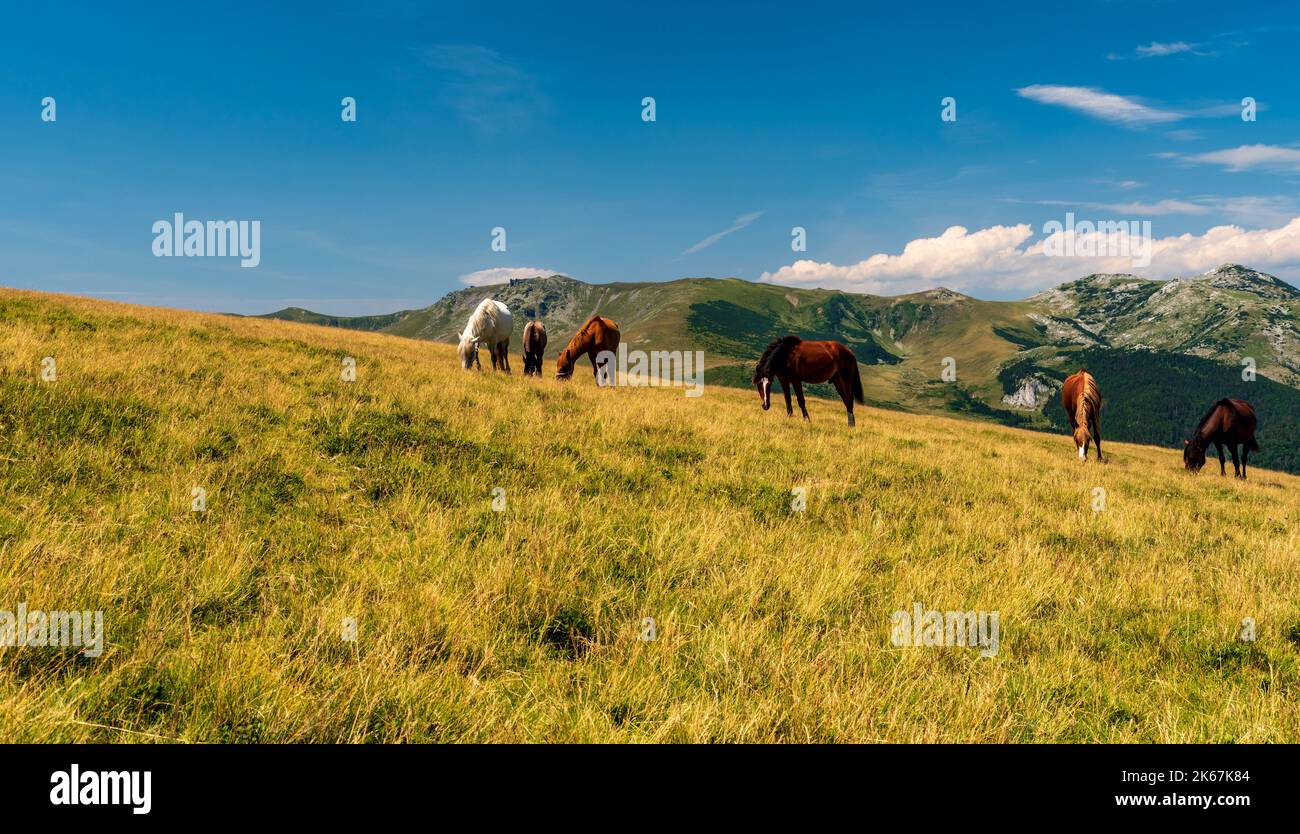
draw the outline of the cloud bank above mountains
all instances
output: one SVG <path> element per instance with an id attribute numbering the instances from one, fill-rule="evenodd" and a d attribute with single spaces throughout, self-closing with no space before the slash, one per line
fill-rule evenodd
<path id="1" fill-rule="evenodd" d="M 1076 244 L 1087 241 L 1089 236 L 1066 231 L 1036 239 L 1031 224 L 1000 225 L 974 231 L 952 225 L 937 237 L 913 239 L 899 253 L 878 253 L 855 263 L 844 265 L 805 259 L 761 275 L 759 281 L 798 287 L 815 287 L 887 295 L 918 291 L 942 285 L 959 291 L 980 287 L 1022 291 L 1038 290 L 1093 273 L 1132 273 L 1155 279 L 1202 273 L 1225 263 L 1240 263 L 1254 268 L 1284 273 L 1300 265 L 1300 216 L 1279 227 L 1248 230 L 1235 225 L 1216 226 L 1199 235 L 1187 234 L 1150 240 L 1150 266 L 1140 267 L 1129 256 L 1053 256 L 1046 253 L 1072 235 Z M 1106 250 L 1104 233 L 1093 233 L 1098 252 Z"/>

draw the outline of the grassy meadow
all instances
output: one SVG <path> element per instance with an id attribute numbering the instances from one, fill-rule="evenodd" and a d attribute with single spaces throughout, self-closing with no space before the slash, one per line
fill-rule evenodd
<path id="1" fill-rule="evenodd" d="M 838 402 L 810 400 L 811 424 L 759 409 L 757 394 L 712 385 L 696 400 L 675 389 L 596 389 L 584 363 L 571 383 L 522 378 L 518 344 L 511 347 L 515 376 L 460 371 L 451 346 L 377 334 L 0 290 L 0 608 L 103 610 L 107 644 L 97 659 L 72 648 L 0 647 L 0 739 L 9 742 L 586 742 L 935 742 L 1279 742 L 1300 740 L 1300 478 L 1256 469 L 1247 483 L 1183 471 L 1177 451 L 1107 443 L 1108 465 L 1078 463 L 1068 437 L 863 407 L 852 431 Z M 999 611 L 1000 649 L 893 647 L 889 615 L 916 602 L 933 609 Z M 791 511 L 793 488 L 806 488 L 807 511 Z M 1245 617 L 1257 622 L 1256 641 L 1237 639 Z M 340 380 L 344 357 L 356 358 L 356 382 Z M 57 380 L 40 379 L 45 356 L 56 358 Z M 191 510 L 193 487 L 206 490 L 206 512 Z M 356 640 L 342 639 L 345 617 L 356 618 Z M 655 619 L 655 640 L 643 640 L 643 618 Z M 1094 488 L 1105 489 L 1105 510 L 1094 511 Z"/>

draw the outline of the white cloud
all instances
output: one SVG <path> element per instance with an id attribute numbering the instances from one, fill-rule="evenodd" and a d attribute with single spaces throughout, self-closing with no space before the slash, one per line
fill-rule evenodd
<path id="1" fill-rule="evenodd" d="M 523 279 L 560 274 L 555 270 L 526 267 L 496 267 L 477 271 L 459 276 L 459 282 L 469 286 L 482 286 L 507 283 L 511 279 Z"/>
<path id="2" fill-rule="evenodd" d="M 1170 199 L 1164 199 L 1151 203 L 1135 202 L 1131 203 L 1105 204 L 1100 207 L 1106 210 L 1124 215 L 1153 216 L 1176 214 L 1203 214 L 1208 212 L 1209 208 L 1205 206 L 1180 200 Z"/>
<path id="3" fill-rule="evenodd" d="M 889 295 L 917 291 L 941 285 L 954 289 L 988 288 L 1036 290 L 1093 273 L 1137 273 L 1157 279 L 1204 272 L 1229 261 L 1263 269 L 1300 266 L 1300 217 L 1294 217 L 1278 228 L 1247 230 L 1235 225 L 1217 226 L 1200 235 L 1187 234 L 1151 240 L 1151 265 L 1145 269 L 1135 268 L 1130 257 L 1050 257 L 1044 253 L 1045 238 L 1030 242 L 1035 233 L 1030 225 L 996 226 L 972 232 L 961 226 L 951 227 L 938 237 L 913 240 L 898 254 L 879 253 L 849 266 L 801 260 L 759 277 L 761 281 L 786 285 L 820 287 Z"/>
<path id="4" fill-rule="evenodd" d="M 1110 93 L 1096 88 L 1055 85 L 1032 85 L 1016 90 L 1020 96 L 1040 103 L 1063 106 L 1103 120 L 1128 126 L 1141 126 L 1172 122 L 1184 118 L 1183 114 L 1150 107 L 1133 98 Z"/>
<path id="5" fill-rule="evenodd" d="M 1144 46 L 1138 46 L 1135 51 L 1139 55 L 1145 57 L 1158 57 L 1193 51 L 1193 47 L 1185 42 L 1161 43 L 1153 41 L 1150 45 Z"/>
<path id="6" fill-rule="evenodd" d="M 1199 56 L 1212 56 L 1216 53 L 1209 51 L 1203 51 L 1199 46 L 1180 41 L 1169 43 L 1153 42 L 1148 45 L 1139 45 L 1130 53 L 1121 54 L 1111 53 L 1106 57 L 1110 60 L 1114 61 L 1160 57 L 1181 54 L 1191 54 Z"/>
<path id="7" fill-rule="evenodd" d="M 1043 205 L 1072 206 L 1105 211 L 1115 214 L 1139 218 L 1175 214 L 1204 214 L 1210 211 L 1209 206 L 1175 199 L 1164 199 L 1153 202 L 1140 202 L 1106 203 L 1052 200 L 1039 201 Z"/>
<path id="8" fill-rule="evenodd" d="M 685 250 L 682 255 L 692 254 L 712 245 L 728 235 L 745 228 L 764 214 L 760 211 L 746 214 L 735 219 L 731 227 L 707 237 Z"/>
<path id="9" fill-rule="evenodd" d="M 1244 145 L 1234 148 L 1182 157 L 1190 162 L 1221 165 L 1234 172 L 1240 172 L 1260 168 L 1272 170 L 1300 171 L 1300 149 L 1259 144 L 1261 145 Z"/>

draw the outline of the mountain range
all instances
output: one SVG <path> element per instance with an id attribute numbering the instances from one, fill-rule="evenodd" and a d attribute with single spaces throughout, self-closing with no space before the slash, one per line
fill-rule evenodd
<path id="1" fill-rule="evenodd" d="M 596 312 L 617 320 L 628 348 L 705 351 L 707 384 L 748 386 L 753 364 L 768 341 L 791 332 L 808 339 L 836 339 L 850 346 L 861 364 L 868 403 L 905 411 L 959 414 L 1028 428 L 1063 429 L 1066 419 L 1057 399 L 1063 377 L 1084 365 L 1097 375 L 1104 393 L 1102 435 L 1118 440 L 1180 446 L 1205 410 L 1222 396 L 1242 397 L 1254 403 L 1260 415 L 1261 466 L 1300 472 L 1300 290 L 1274 277 L 1234 263 L 1200 275 L 1160 282 L 1129 275 L 1093 274 L 1018 301 L 984 301 L 943 288 L 891 297 L 817 289 L 799 289 L 735 279 L 690 278 L 673 281 L 588 284 L 559 274 L 453 291 L 426 308 L 357 318 L 327 316 L 292 307 L 264 317 L 454 343 L 474 307 L 486 296 L 503 301 L 515 314 L 514 354 L 519 354 L 522 329 L 529 317 L 541 317 L 549 332 L 548 358 L 555 356 L 586 318 Z M 956 381 L 944 381 L 942 371 L 955 365 Z"/>

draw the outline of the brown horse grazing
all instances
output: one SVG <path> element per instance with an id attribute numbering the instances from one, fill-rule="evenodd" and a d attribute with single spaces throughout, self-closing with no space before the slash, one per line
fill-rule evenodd
<path id="1" fill-rule="evenodd" d="M 1206 462 L 1206 449 L 1211 442 L 1216 446 L 1221 466 L 1221 476 L 1226 476 L 1226 463 L 1224 455 L 1224 443 L 1229 446 L 1234 466 L 1235 477 L 1246 479 L 1246 465 L 1249 452 L 1260 450 L 1255 438 L 1256 415 L 1252 406 L 1246 401 L 1237 399 L 1222 399 L 1215 404 L 1200 422 L 1191 439 L 1185 441 L 1184 456 L 1185 467 L 1192 472 L 1199 472 Z M 1239 444 L 1243 448 L 1239 467 L 1237 448 Z"/>
<path id="2" fill-rule="evenodd" d="M 1081 369 L 1065 380 L 1062 391 L 1062 402 L 1067 413 L 1080 460 L 1086 461 L 1089 442 L 1096 443 L 1098 461 L 1104 462 L 1102 455 L 1099 422 L 1099 414 L 1102 402 L 1101 393 L 1094 377 L 1085 369 Z"/>
<path id="3" fill-rule="evenodd" d="M 864 395 L 856 358 L 849 348 L 837 341 L 804 341 L 796 336 L 790 335 L 774 341 L 766 348 L 755 369 L 753 380 L 760 394 L 764 411 L 770 409 L 770 388 L 773 379 L 779 380 L 782 388 L 789 416 L 793 416 L 791 401 L 791 388 L 795 392 L 804 420 L 810 419 L 806 408 L 802 382 L 819 383 L 832 381 L 847 410 L 849 427 L 855 425 L 853 402 L 864 404 Z"/>
<path id="4" fill-rule="evenodd" d="M 598 355 L 606 351 L 613 352 L 617 350 L 620 339 L 620 332 L 617 325 L 613 320 L 597 315 L 592 315 L 573 337 L 558 357 L 556 378 L 563 380 L 571 378 L 575 363 L 581 356 L 586 355 L 590 359 L 598 384 L 601 380 L 597 360 Z M 613 382 L 613 367 L 607 367 L 608 381 Z"/>
<path id="5" fill-rule="evenodd" d="M 542 371 L 543 354 L 547 343 L 547 334 L 544 326 L 540 320 L 535 319 L 528 322 L 524 329 L 523 338 L 523 350 L 524 376 L 535 374 L 541 377 Z"/>

